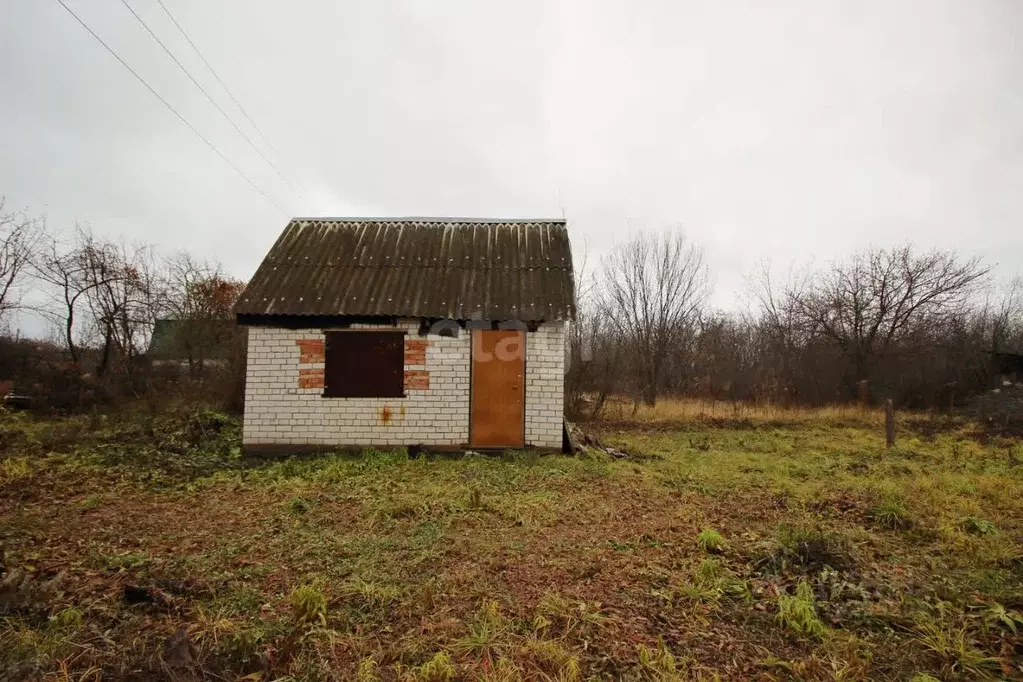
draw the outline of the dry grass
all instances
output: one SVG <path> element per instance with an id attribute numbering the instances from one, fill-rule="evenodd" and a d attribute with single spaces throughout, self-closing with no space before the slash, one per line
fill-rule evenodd
<path id="1" fill-rule="evenodd" d="M 757 403 L 661 397 L 653 407 L 620 398 L 610 400 L 603 416 L 606 421 L 617 423 L 626 422 L 657 424 L 699 421 L 743 422 L 770 422 L 833 425 L 837 423 L 861 425 L 884 425 L 884 414 L 881 408 L 865 408 L 853 403 L 818 407 L 789 407 L 768 403 Z"/>
<path id="2" fill-rule="evenodd" d="M 191 412 L 146 423 L 101 423 L 71 439 L 51 437 L 67 424 L 7 419 L 0 427 L 20 434 L 0 457 L 0 541 L 7 590 L 0 606 L 0 677 L 5 679 L 446 680 L 905 680 L 923 672 L 946 682 L 1023 674 L 1023 602 L 1023 452 L 1015 440 L 974 437 L 972 424 L 917 430 L 920 415 L 904 420 L 897 449 L 886 450 L 877 425 L 848 418 L 848 410 L 761 412 L 737 419 L 692 411 L 697 403 L 666 402 L 646 416 L 652 421 L 591 425 L 601 438 L 647 457 L 612 461 L 595 452 L 573 457 L 510 453 L 502 457 L 413 458 L 402 451 L 247 463 L 237 457 L 237 424 L 212 413 Z"/>

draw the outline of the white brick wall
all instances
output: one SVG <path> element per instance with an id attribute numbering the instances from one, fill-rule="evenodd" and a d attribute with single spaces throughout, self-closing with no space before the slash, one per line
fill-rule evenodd
<path id="1" fill-rule="evenodd" d="M 563 387 L 565 363 L 565 329 L 563 323 L 549 323 L 541 326 L 536 332 L 527 334 L 526 349 L 525 439 L 528 446 L 560 448 L 562 443 L 563 404 Z"/>
<path id="2" fill-rule="evenodd" d="M 290 330 L 265 327 L 250 327 L 248 333 L 248 357 L 243 440 L 245 445 L 461 445 L 468 441 L 469 387 L 469 342 L 466 334 L 453 338 L 436 336 L 418 337 L 419 323 L 410 321 L 399 326 L 407 332 L 406 339 L 427 339 L 426 367 L 409 366 L 430 371 L 430 390 L 407 389 L 405 398 L 322 398 L 322 388 L 298 388 L 299 370 L 323 365 L 299 365 L 300 351 L 296 341 L 302 339 L 321 340 L 325 337 L 321 329 Z M 359 328 L 372 329 L 373 325 L 355 325 Z"/>
<path id="3" fill-rule="evenodd" d="M 322 364 L 300 364 L 299 340 L 323 340 L 323 329 L 294 330 L 251 326 L 248 331 L 248 350 L 243 441 L 246 446 L 275 445 L 367 445 L 394 446 L 418 444 L 440 446 L 463 446 L 469 442 L 471 335 L 464 332 L 457 338 L 436 336 L 418 337 L 419 320 L 402 321 L 398 328 L 407 330 L 407 339 L 427 339 L 426 367 L 409 365 L 409 369 L 426 369 L 430 373 L 428 390 L 408 389 L 404 398 L 322 398 L 322 388 L 299 388 L 299 369 L 322 368 Z M 527 334 L 526 385 L 526 444 L 537 447 L 560 447 L 563 406 L 564 326 L 543 324 L 537 332 Z M 389 326 L 355 325 L 359 328 L 395 329 Z"/>

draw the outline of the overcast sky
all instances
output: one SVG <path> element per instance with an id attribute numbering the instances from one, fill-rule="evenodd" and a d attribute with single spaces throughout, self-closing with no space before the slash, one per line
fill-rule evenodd
<path id="1" fill-rule="evenodd" d="M 163 0 L 277 151 L 269 151 L 155 0 L 127 0 L 232 118 L 301 191 L 298 195 L 264 162 L 166 55 L 120 0 L 64 0 L 195 127 L 284 209 L 284 215 L 235 173 L 95 41 L 55 0 L 4 0 L 0 32 L 0 191 L 10 204 L 46 214 L 51 228 L 89 222 L 96 231 L 221 260 L 236 277 L 248 278 L 291 215 L 567 217 L 577 254 L 587 245 L 592 260 L 632 229 L 679 225 L 705 249 L 716 280 L 715 304 L 730 308 L 746 274 L 764 257 L 779 266 L 838 257 L 854 248 L 911 241 L 983 256 L 1005 277 L 1023 269 L 1023 0 L 970 0 L 602 2 L 592 0 L 357 2 L 330 0 Z"/>

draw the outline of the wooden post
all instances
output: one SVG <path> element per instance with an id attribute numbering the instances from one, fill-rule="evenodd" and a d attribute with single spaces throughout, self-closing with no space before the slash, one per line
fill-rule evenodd
<path id="1" fill-rule="evenodd" d="M 869 385 L 868 380 L 864 379 L 857 382 L 858 391 L 860 406 L 864 411 L 869 407 Z"/>
<path id="2" fill-rule="evenodd" d="M 885 401 L 885 415 L 886 437 L 886 447 L 891 448 L 895 443 L 895 428 L 893 404 L 890 398 Z"/>

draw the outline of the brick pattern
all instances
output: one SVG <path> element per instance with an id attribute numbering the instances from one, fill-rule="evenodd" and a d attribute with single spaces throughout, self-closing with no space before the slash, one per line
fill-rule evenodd
<path id="1" fill-rule="evenodd" d="M 315 339 L 302 338 L 294 340 L 298 350 L 298 358 L 297 387 L 301 389 L 323 389 L 325 384 L 325 338 Z"/>
<path id="2" fill-rule="evenodd" d="M 394 446 L 416 444 L 443 446 L 465 446 L 469 440 L 470 334 L 464 333 L 455 338 L 436 336 L 418 337 L 419 320 L 405 320 L 398 327 L 406 329 L 405 398 L 322 398 L 324 329 L 248 328 L 248 354 L 243 441 L 245 445 L 367 445 Z M 560 447 L 563 404 L 564 326 L 547 323 L 526 337 L 526 444 L 538 447 Z M 390 326 L 357 325 L 353 328 L 394 330 Z"/>
<path id="3" fill-rule="evenodd" d="M 404 386 L 406 391 L 415 390 L 429 390 L 430 386 L 430 372 L 426 370 L 406 369 L 404 372 Z"/>
<path id="4" fill-rule="evenodd" d="M 299 388 L 308 389 L 316 388 L 320 389 L 324 389 L 324 369 L 315 369 L 299 368 L 299 380 L 298 384 Z"/>
<path id="5" fill-rule="evenodd" d="M 407 366 L 426 366 L 426 350 L 429 345 L 428 340 L 406 338 L 404 346 L 404 364 Z"/>
<path id="6" fill-rule="evenodd" d="M 565 360 L 565 329 L 563 323 L 545 323 L 536 332 L 527 334 L 526 355 L 525 433 L 527 446 L 551 448 L 560 448 L 562 443 L 563 403 Z"/>
<path id="7" fill-rule="evenodd" d="M 299 364 L 316 364 L 325 362 L 325 344 L 324 340 L 312 340 L 303 339 L 295 341 L 300 351 L 300 355 Z"/>
<path id="8" fill-rule="evenodd" d="M 418 337 L 419 320 L 407 320 L 398 326 L 407 332 L 407 341 L 419 341 L 413 345 L 414 354 L 422 353 L 422 363 L 410 371 L 405 398 L 322 398 L 322 379 L 314 387 L 315 379 L 323 369 L 323 361 L 315 351 L 324 342 L 324 329 L 295 330 L 258 327 L 248 328 L 248 356 L 243 441 L 245 445 L 406 445 L 413 444 L 459 446 L 468 443 L 470 348 L 467 333 L 455 338 L 436 336 Z M 391 326 L 363 325 L 353 328 L 394 330 Z"/>

